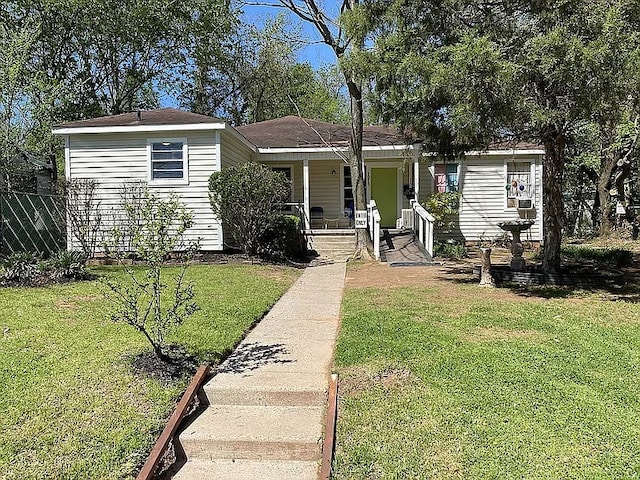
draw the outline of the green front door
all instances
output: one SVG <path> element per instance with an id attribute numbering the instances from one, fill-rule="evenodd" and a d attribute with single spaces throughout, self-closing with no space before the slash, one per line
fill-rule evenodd
<path id="1" fill-rule="evenodd" d="M 397 205 L 398 188 L 397 181 L 397 168 L 371 168 L 371 183 L 370 187 L 371 195 L 371 199 L 375 200 L 381 217 L 381 227 L 391 228 L 395 228 L 398 214 Z"/>

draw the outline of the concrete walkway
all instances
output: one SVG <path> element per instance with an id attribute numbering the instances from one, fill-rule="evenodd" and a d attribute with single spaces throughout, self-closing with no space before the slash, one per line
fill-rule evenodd
<path id="1" fill-rule="evenodd" d="M 179 439 L 188 461 L 173 478 L 180 480 L 244 479 L 317 480 L 320 460 L 327 389 L 338 327 L 345 275 L 345 263 L 332 263 L 308 267 L 297 281 L 220 367 L 217 374 L 203 387 L 210 405 L 199 417 L 180 434 Z"/>

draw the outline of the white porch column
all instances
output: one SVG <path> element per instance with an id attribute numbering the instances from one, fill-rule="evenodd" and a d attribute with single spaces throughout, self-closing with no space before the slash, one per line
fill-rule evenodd
<path id="1" fill-rule="evenodd" d="M 309 160 L 304 158 L 303 163 L 303 198 L 304 222 L 304 229 L 311 229 L 310 222 L 310 196 L 309 187 L 310 183 L 309 176 Z"/>
<path id="2" fill-rule="evenodd" d="M 414 173 L 413 177 L 414 181 L 414 197 L 416 201 L 420 201 L 419 200 L 420 173 L 419 175 L 420 166 L 419 162 L 421 153 L 421 145 L 422 144 L 418 143 L 413 144 L 414 162 Z"/>

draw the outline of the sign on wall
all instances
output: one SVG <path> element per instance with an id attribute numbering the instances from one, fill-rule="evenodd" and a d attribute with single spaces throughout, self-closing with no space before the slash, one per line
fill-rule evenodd
<path id="1" fill-rule="evenodd" d="M 367 228 L 367 211 L 365 210 L 356 210 L 355 213 L 355 228 Z"/>

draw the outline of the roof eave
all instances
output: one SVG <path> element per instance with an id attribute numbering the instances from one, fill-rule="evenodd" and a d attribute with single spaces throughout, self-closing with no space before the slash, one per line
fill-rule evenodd
<path id="1" fill-rule="evenodd" d="M 224 130 L 227 125 L 223 122 L 218 122 L 214 123 L 182 124 L 150 125 L 130 125 L 108 126 L 69 127 L 57 127 L 52 130 L 54 134 L 59 135 L 90 134 L 121 133 L 150 133 L 174 131 L 201 131 Z"/>

